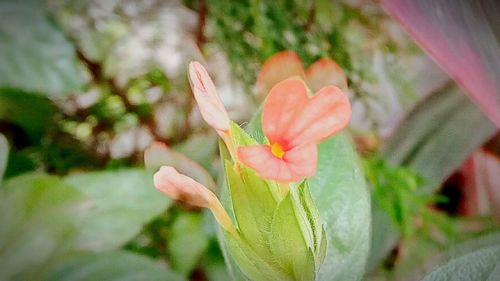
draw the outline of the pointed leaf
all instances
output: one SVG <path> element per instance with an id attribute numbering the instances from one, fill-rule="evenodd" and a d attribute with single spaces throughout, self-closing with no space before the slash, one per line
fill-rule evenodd
<path id="1" fill-rule="evenodd" d="M 327 252 L 327 246 L 328 248 L 327 241 L 327 235 L 324 227 L 322 227 L 322 232 L 320 245 L 318 255 L 317 254 L 318 259 L 317 264 L 322 265 L 326 256 Z"/>
<path id="2" fill-rule="evenodd" d="M 407 30 L 421 46 L 442 67 L 465 89 L 469 96 L 488 116 L 496 126 L 500 127 L 500 88 L 500 46 L 499 42 L 500 36 L 498 30 L 500 5 L 499 1 L 470 1 L 466 0 L 448 1 L 423 0 L 419 1 L 405 0 L 383 0 L 383 5 Z"/>
<path id="3" fill-rule="evenodd" d="M 238 281 L 242 280 L 244 281 L 248 280 L 243 273 L 236 263 L 237 257 L 233 256 L 237 254 L 242 255 L 242 252 L 234 253 L 234 248 L 232 253 L 230 253 L 230 248 L 232 244 L 237 243 L 234 241 L 229 241 L 227 235 L 221 228 L 217 228 L 217 239 L 221 248 L 227 270 L 232 280 Z M 231 200 L 230 193 L 227 182 L 227 177 L 223 171 L 219 177 L 218 184 L 220 187 L 218 196 L 221 203 L 231 218 L 235 221 L 235 217 L 234 208 Z M 224 166 L 226 161 L 230 161 L 230 156 L 227 148 L 221 139 L 219 142 L 219 149 L 221 156 L 221 165 Z"/>
<path id="4" fill-rule="evenodd" d="M 300 205 L 303 209 L 306 216 L 308 222 L 311 228 L 313 237 L 313 248 L 315 252 L 315 256 L 321 256 L 322 246 L 326 247 L 326 241 L 323 237 L 324 230 L 322 222 L 320 217 L 319 212 L 312 198 L 307 182 L 305 182 L 300 186 L 298 187 L 300 203 Z M 323 242 L 325 245 L 321 245 Z"/>
<path id="5" fill-rule="evenodd" d="M 357 155 L 349 138 L 344 134 L 339 134 L 328 139 L 319 145 L 319 152 L 318 169 L 315 176 L 308 180 L 313 199 L 317 206 L 324 225 L 328 241 L 327 255 L 319 273 L 318 280 L 360 280 L 363 276 L 369 250 L 371 229 L 370 194 L 365 182 Z"/>
<path id="6" fill-rule="evenodd" d="M 276 260 L 285 271 L 292 276 L 294 276 L 294 280 L 304 280 L 303 277 L 314 277 L 315 269 L 314 257 L 310 251 L 308 244 L 304 237 L 302 227 L 300 224 L 295 205 L 291 194 L 289 193 L 280 203 L 275 213 L 272 221 L 270 247 L 272 253 Z M 313 278 L 308 280 L 315 280 Z"/>
<path id="7" fill-rule="evenodd" d="M 243 240 L 226 234 L 224 240 L 230 250 L 231 255 L 230 259 L 236 261 L 240 267 L 233 263 L 232 267 L 240 271 L 240 268 L 247 277 L 245 277 L 240 273 L 234 276 L 236 280 L 248 280 L 247 276 L 251 280 L 276 281 L 285 281 L 290 280 L 289 276 L 280 269 L 276 264 L 272 264 L 262 258 L 254 251 L 252 247 Z"/>
<path id="8" fill-rule="evenodd" d="M 242 166 L 239 173 L 235 171 L 231 162 L 226 161 L 225 170 L 226 170 L 228 187 L 231 194 L 232 203 L 238 227 L 241 234 L 249 243 L 256 252 L 264 257 L 269 256 L 269 250 L 268 246 L 269 240 L 268 234 L 270 231 L 272 218 L 277 205 L 277 202 L 263 181 L 257 178 L 255 174 Z M 265 185 L 256 185 L 261 182 Z"/>

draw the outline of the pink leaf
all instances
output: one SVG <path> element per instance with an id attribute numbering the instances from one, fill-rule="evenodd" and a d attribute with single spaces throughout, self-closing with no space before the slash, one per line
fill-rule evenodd
<path id="1" fill-rule="evenodd" d="M 383 0 L 382 3 L 388 12 L 398 20 L 431 57 L 458 83 L 465 89 L 469 96 L 496 125 L 500 128 L 500 45 L 498 39 L 498 18 L 499 2 L 489 1 L 469 1 L 465 0 L 449 1 L 422 0 L 418 1 L 410 0 Z"/>

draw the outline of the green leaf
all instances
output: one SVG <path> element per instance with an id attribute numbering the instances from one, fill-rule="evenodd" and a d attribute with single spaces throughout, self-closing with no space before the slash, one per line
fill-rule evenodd
<path id="1" fill-rule="evenodd" d="M 57 111 L 53 103 L 47 98 L 33 94 L 16 90 L 0 89 L 0 120 L 12 123 L 22 128 L 32 142 L 36 143 L 40 142 L 41 136 L 53 122 L 54 115 Z"/>
<path id="2" fill-rule="evenodd" d="M 74 48 L 47 17 L 44 1 L 36 0 L 19 1 L 11 0 L 0 1 L 0 62 L 0 87 L 18 88 L 27 91 L 31 91 L 52 96 L 66 95 L 79 90 L 83 83 L 82 73 L 79 67 Z"/>
<path id="3" fill-rule="evenodd" d="M 481 145 L 497 131 L 495 127 L 456 86 L 450 86 L 419 103 L 396 130 L 383 148 L 383 156 L 394 164 L 408 167 L 413 169 L 430 182 L 426 189 L 429 193 L 435 191 L 441 182 L 453 172 L 465 160 L 467 156 Z"/>
<path id="4" fill-rule="evenodd" d="M 204 231 L 202 226 L 203 220 L 203 213 L 192 213 L 182 212 L 175 220 L 172 226 L 168 241 L 168 252 L 171 258 L 171 265 L 174 270 L 184 276 L 188 276 L 197 264 L 203 254 L 207 249 L 209 240 L 207 235 Z"/>
<path id="5" fill-rule="evenodd" d="M 76 190 L 71 188 L 57 177 L 40 174 L 25 174 L 25 175 L 7 180 L 0 189 L 0 280 L 25 280 L 41 275 L 49 262 L 69 249 L 76 232 L 76 223 L 75 218 L 87 202 L 83 194 Z"/>
<path id="6" fill-rule="evenodd" d="M 65 182 L 89 197 L 91 201 L 88 211 L 81 217 L 79 233 L 75 247 L 79 249 L 97 251 L 113 249 L 121 246 L 139 233 L 143 226 L 166 209 L 171 201 L 153 187 L 152 173 L 141 169 L 124 169 L 115 171 L 91 172 L 72 175 L 65 178 Z"/>
<path id="7" fill-rule="evenodd" d="M 338 134 L 322 142 L 318 148 L 318 169 L 315 175 L 308 180 L 311 193 L 325 227 L 328 244 L 326 257 L 319 273 L 318 280 L 360 280 L 363 276 L 369 250 L 371 227 L 370 194 L 365 182 L 358 158 L 351 141 L 345 134 Z"/>
<path id="8" fill-rule="evenodd" d="M 3 178 L 7 163 L 9 153 L 9 149 L 8 142 L 4 135 L 0 133 L 0 185 L 1 183 Z"/>
<path id="9" fill-rule="evenodd" d="M 499 245 L 488 248 L 479 250 L 452 260 L 445 265 L 437 269 L 425 277 L 422 281 L 438 281 L 442 280 L 445 281 L 450 280 L 467 281 L 471 280 L 480 281 L 484 280 L 485 281 L 496 280 L 500 274 L 500 247 Z"/>
<path id="10" fill-rule="evenodd" d="M 55 267 L 44 281 L 95 281 L 93 280 L 106 281 L 122 280 L 133 281 L 180 281 L 185 279 L 172 272 L 166 265 L 147 257 L 120 250 L 121 251 L 115 251 L 99 253 L 88 253 L 65 257 L 58 266 Z"/>

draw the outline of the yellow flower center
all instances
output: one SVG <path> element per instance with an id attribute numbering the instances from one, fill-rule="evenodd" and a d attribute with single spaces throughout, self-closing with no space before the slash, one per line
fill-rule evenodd
<path id="1" fill-rule="evenodd" d="M 285 153 L 282 147 L 279 143 L 275 143 L 271 145 L 271 151 L 273 155 L 279 158 L 282 158 Z"/>

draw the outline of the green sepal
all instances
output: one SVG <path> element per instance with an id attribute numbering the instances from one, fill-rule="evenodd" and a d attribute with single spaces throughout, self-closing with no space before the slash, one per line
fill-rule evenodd
<path id="1" fill-rule="evenodd" d="M 307 252 L 305 262 L 306 260 L 306 264 L 304 266 L 300 276 L 301 277 L 296 280 L 307 281 L 311 281 L 316 280 L 317 272 L 314 254 L 312 250 L 310 248 Z"/>
<path id="2" fill-rule="evenodd" d="M 258 144 L 256 140 L 255 140 L 242 129 L 239 125 L 234 122 L 230 121 L 230 136 L 235 146 L 243 146 L 254 145 Z"/>
<path id="3" fill-rule="evenodd" d="M 318 268 L 321 264 L 324 258 L 325 257 L 321 258 L 322 254 L 321 251 L 326 251 L 326 241 L 324 238 L 324 228 L 320 217 L 319 212 L 312 198 L 307 181 L 305 181 L 297 188 L 299 193 L 300 205 L 304 211 L 310 227 L 313 236 L 312 241 L 312 246 L 315 255 Z M 322 249 L 323 246 L 325 249 Z"/>
<path id="4" fill-rule="evenodd" d="M 264 259 L 254 251 L 251 245 L 241 237 L 234 236 L 227 232 L 225 232 L 224 237 L 231 255 L 238 265 L 239 268 L 244 275 L 250 280 L 277 281 L 287 281 L 292 279 L 276 264 Z"/>
<path id="5" fill-rule="evenodd" d="M 327 235 L 324 227 L 322 227 L 322 234 L 321 241 L 317 258 L 317 270 L 319 270 L 320 265 L 323 264 L 324 261 L 326 256 L 327 250 Z"/>
<path id="6" fill-rule="evenodd" d="M 303 228 L 299 212 L 296 207 L 296 202 L 290 192 L 280 203 L 275 212 L 271 226 L 271 232 L 270 249 L 275 259 L 285 272 L 293 276 L 292 280 L 313 280 L 316 273 L 315 260 L 307 241 L 303 234 Z"/>
<path id="7" fill-rule="evenodd" d="M 225 167 L 227 182 L 238 228 L 241 234 L 249 243 L 257 253 L 265 257 L 271 255 L 267 244 L 273 213 L 277 206 L 277 202 L 270 192 L 266 185 L 259 185 L 259 181 L 253 182 L 254 177 L 243 169 L 236 171 L 232 162 L 226 160 Z M 242 178 L 242 174 L 248 174 L 244 177 Z M 245 177 L 247 181 L 243 181 Z"/>

